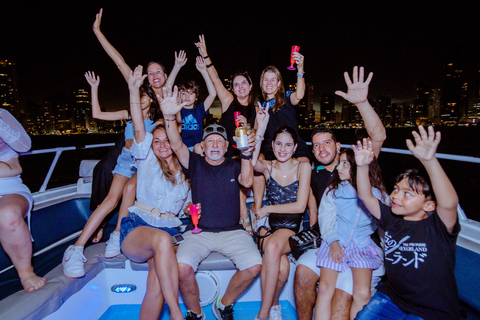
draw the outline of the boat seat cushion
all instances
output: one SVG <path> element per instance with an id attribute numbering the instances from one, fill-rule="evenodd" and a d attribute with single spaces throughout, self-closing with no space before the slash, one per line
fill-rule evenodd
<path id="1" fill-rule="evenodd" d="M 464 302 L 468 305 L 477 310 L 480 311 L 480 274 L 478 271 L 478 266 L 480 266 L 480 255 L 474 252 L 459 246 L 456 247 L 456 265 L 455 272 L 459 296 L 460 300 Z"/>

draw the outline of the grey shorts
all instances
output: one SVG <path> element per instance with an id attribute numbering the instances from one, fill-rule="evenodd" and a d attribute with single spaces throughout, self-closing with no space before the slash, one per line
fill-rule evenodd
<path id="1" fill-rule="evenodd" d="M 225 256 L 233 262 L 238 270 L 242 271 L 251 267 L 262 264 L 262 259 L 255 243 L 250 235 L 245 230 L 231 230 L 233 231 L 215 232 L 203 232 L 196 234 L 192 234 L 190 230 L 183 234 L 185 240 L 179 246 L 177 252 L 177 257 L 178 263 L 183 263 L 189 265 L 196 271 L 200 262 L 204 260 L 211 252 L 217 252 Z"/>

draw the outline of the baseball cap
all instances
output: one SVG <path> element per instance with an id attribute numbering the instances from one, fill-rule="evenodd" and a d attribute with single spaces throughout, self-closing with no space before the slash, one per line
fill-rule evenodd
<path id="1" fill-rule="evenodd" d="M 229 140 L 227 138 L 226 129 L 222 126 L 217 124 L 213 124 L 206 127 L 203 132 L 203 141 L 208 135 L 213 134 L 218 134 L 222 136 L 225 140 Z"/>

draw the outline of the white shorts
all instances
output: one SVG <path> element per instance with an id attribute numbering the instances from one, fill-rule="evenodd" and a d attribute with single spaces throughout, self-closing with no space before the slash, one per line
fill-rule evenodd
<path id="1" fill-rule="evenodd" d="M 244 229 L 236 230 L 220 232 L 203 232 L 196 234 L 192 234 L 190 230 L 183 234 L 185 240 L 179 245 L 176 255 L 179 263 L 183 263 L 189 265 L 196 271 L 200 262 L 204 260 L 211 252 L 218 252 L 231 260 L 240 271 L 247 269 L 256 265 L 262 265 L 262 258 L 253 239 Z"/>
<path id="2" fill-rule="evenodd" d="M 319 250 L 317 249 L 309 249 L 299 257 L 297 261 L 297 265 L 303 265 L 307 267 L 313 271 L 320 277 L 320 268 L 316 266 L 317 258 L 316 252 Z M 347 268 L 345 272 L 340 272 L 337 279 L 336 288 L 344 291 L 351 295 L 352 295 L 353 291 L 353 278 L 352 273 L 350 268 Z M 382 277 L 385 273 L 384 261 L 384 254 L 382 249 L 376 246 L 379 256 L 381 257 L 382 263 L 378 269 L 373 270 L 371 287 L 372 295 L 376 292 L 376 288 Z"/>

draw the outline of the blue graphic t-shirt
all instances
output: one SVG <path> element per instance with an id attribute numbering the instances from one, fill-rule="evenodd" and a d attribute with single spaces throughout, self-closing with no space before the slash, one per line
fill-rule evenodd
<path id="1" fill-rule="evenodd" d="M 181 110 L 182 126 L 182 131 L 181 135 L 183 141 L 187 147 L 193 147 L 197 143 L 202 142 L 203 122 L 206 116 L 204 104 L 200 104 L 191 109 L 184 108 Z"/>

